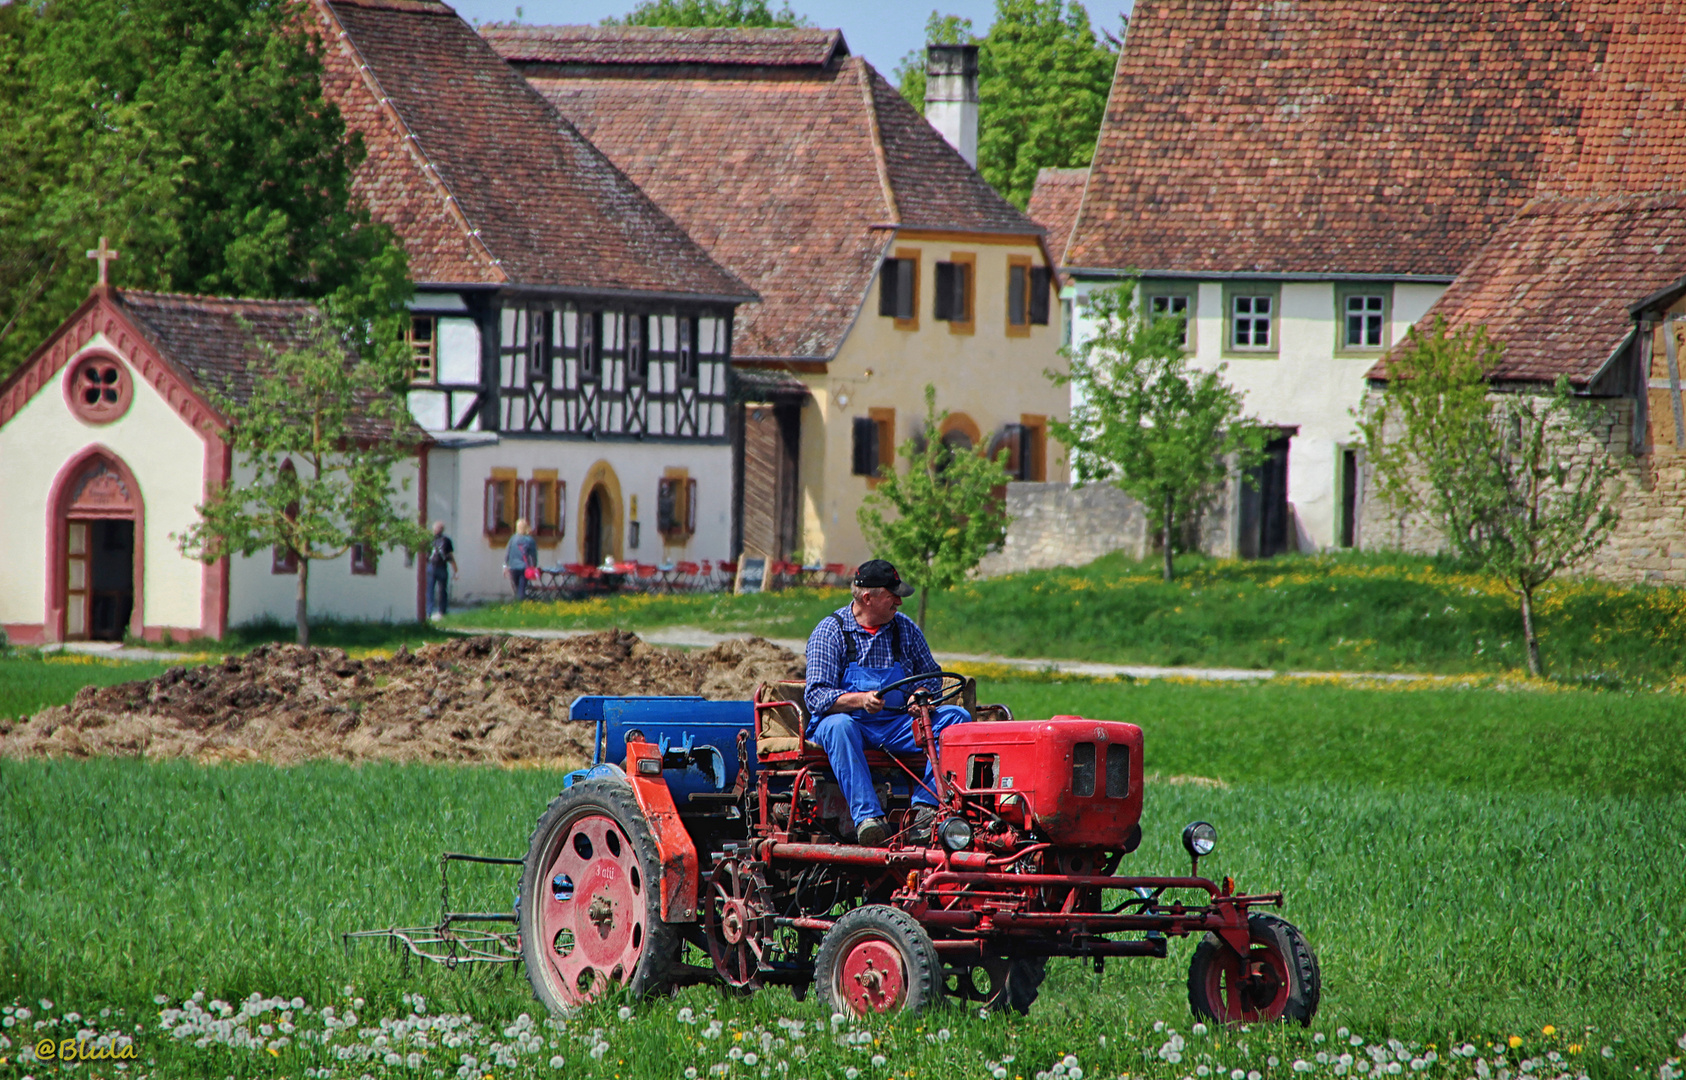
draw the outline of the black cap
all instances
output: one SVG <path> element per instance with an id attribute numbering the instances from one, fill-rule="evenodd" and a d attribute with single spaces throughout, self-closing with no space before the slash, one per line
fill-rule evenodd
<path id="1" fill-rule="evenodd" d="M 874 559 L 861 564 L 856 570 L 852 584 L 863 588 L 884 588 L 901 597 L 909 597 L 914 591 L 914 587 L 904 582 L 892 564 L 883 559 Z"/>

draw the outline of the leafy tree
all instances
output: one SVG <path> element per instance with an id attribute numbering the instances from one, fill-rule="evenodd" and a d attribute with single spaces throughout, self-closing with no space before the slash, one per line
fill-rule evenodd
<path id="1" fill-rule="evenodd" d="M 948 412 L 937 412 L 935 386 L 925 386 L 926 416 L 922 435 L 902 442 L 897 453 L 910 464 L 907 473 L 898 473 L 892 462 L 881 466 L 879 481 L 857 512 L 857 519 L 877 555 L 892 561 L 909 582 L 920 588 L 918 623 L 923 628 L 931 590 L 946 590 L 961 582 L 987 552 L 1003 543 L 1008 518 L 997 491 L 1010 480 L 1004 466 L 1006 450 L 992 460 L 979 448 L 963 450 L 946 445 L 936 436 Z"/>
<path id="2" fill-rule="evenodd" d="M 1070 356 L 1070 373 L 1049 371 L 1049 378 L 1077 389 L 1070 422 L 1051 421 L 1050 432 L 1069 449 L 1077 483 L 1109 481 L 1142 504 L 1150 526 L 1162 538 L 1164 580 L 1174 579 L 1173 554 L 1180 527 L 1200 513 L 1214 497 L 1230 471 L 1229 455 L 1245 470 L 1262 459 L 1264 435 L 1256 423 L 1242 416 L 1243 396 L 1224 382 L 1224 364 L 1213 370 L 1191 370 L 1180 342 L 1184 327 L 1180 319 L 1152 315 L 1136 305 L 1134 281 L 1090 295 L 1088 310 L 1098 329 Z"/>
<path id="3" fill-rule="evenodd" d="M 393 468 L 415 452 L 417 437 L 403 398 L 392 390 L 390 371 L 379 361 L 352 359 L 346 336 L 319 321 L 307 346 L 281 352 L 262 344 L 267 368 L 244 405 L 219 396 L 216 403 L 229 422 L 228 437 L 237 468 L 251 469 L 250 479 L 215 490 L 199 508 L 200 518 L 185 534 L 173 536 L 185 554 L 210 563 L 229 554 L 248 556 L 280 546 L 297 555 L 296 627 L 298 644 L 309 644 L 308 603 L 309 569 L 312 561 L 337 559 L 359 543 L 374 555 L 390 549 L 422 550 L 429 538 L 413 512 L 406 513 L 398 500 L 410 481 L 393 482 Z"/>
<path id="4" fill-rule="evenodd" d="M 1614 507 L 1616 466 L 1607 456 L 1575 453 L 1591 407 L 1573 399 L 1567 378 L 1560 378 L 1549 394 L 1507 393 L 1492 401 L 1486 376 L 1501 360 L 1503 348 L 1480 326 L 1449 332 L 1443 317 L 1425 335 L 1413 326 L 1405 349 L 1388 363 L 1389 382 L 1380 403 L 1359 421 L 1380 496 L 1402 513 L 1426 513 L 1456 552 L 1503 580 L 1519 600 L 1530 674 L 1543 674 L 1534 613 L 1535 591 L 1558 572 L 1590 556 L 1607 541 L 1620 517 Z"/>
<path id="5" fill-rule="evenodd" d="M 93 273 L 81 255 L 103 234 L 123 253 L 111 276 L 122 286 L 215 294 L 315 298 L 342 320 L 366 323 L 366 338 L 392 344 L 409 286 L 405 256 L 387 228 L 373 224 L 351 195 L 352 174 L 364 151 L 321 92 L 322 48 L 304 4 L 275 0 L 43 0 L 0 6 L 0 191 L 0 376 L 14 367 L 86 297 Z"/>
<path id="6" fill-rule="evenodd" d="M 979 43 L 979 171 L 990 184 L 1022 209 L 1028 202 L 1041 167 L 1082 167 L 1090 164 L 1114 73 L 1122 36 L 1097 35 L 1080 0 L 997 0 L 995 20 L 983 38 L 974 37 L 970 21 L 933 12 L 927 22 L 928 41 L 940 43 Z M 899 88 L 916 109 L 924 110 L 925 81 L 923 53 L 908 53 L 896 70 Z"/>
<path id="7" fill-rule="evenodd" d="M 812 25 L 808 19 L 793 12 L 786 0 L 777 12 L 770 9 L 768 0 L 643 0 L 626 16 L 605 18 L 602 25 L 669 27 L 807 27 Z"/>

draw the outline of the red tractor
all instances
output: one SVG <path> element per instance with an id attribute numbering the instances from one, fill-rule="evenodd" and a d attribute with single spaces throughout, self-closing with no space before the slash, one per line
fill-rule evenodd
<path id="1" fill-rule="evenodd" d="M 882 802 L 902 831 L 881 849 L 854 844 L 852 822 L 823 750 L 800 737 L 806 724 L 799 685 L 762 687 L 754 702 L 711 702 L 696 698 L 581 698 L 572 717 L 597 722 L 596 765 L 575 774 L 537 822 L 523 866 L 516 914 L 522 958 L 537 999 L 557 1012 L 620 987 L 645 995 L 691 982 L 714 981 L 745 991 L 782 982 L 800 998 L 812 983 L 830 1009 L 858 1014 L 920 1010 L 949 995 L 993 1009 L 1029 1010 L 1052 956 L 1091 957 L 1098 971 L 1109 957 L 1166 956 L 1168 938 L 1203 934 L 1189 965 L 1189 1001 L 1196 1016 L 1219 1022 L 1310 1021 L 1319 1003 L 1317 959 L 1296 927 L 1257 907 L 1281 905 L 1281 893 L 1238 894 L 1230 878 L 1218 883 L 1198 875 L 1199 860 L 1213 850 L 1216 831 L 1203 821 L 1189 825 L 1182 838 L 1192 862 L 1187 876 L 1130 876 L 1116 871 L 1141 840 L 1143 732 L 1133 724 L 1065 716 L 1019 722 L 1004 706 L 970 706 L 978 722 L 948 728 L 935 754 L 928 726 L 933 707 L 974 693 L 966 677 L 947 672 L 914 677 L 910 709 L 920 745 L 932 756 L 940 811 L 926 844 L 906 843 L 912 786 L 922 782 L 926 760 L 868 752 Z"/>

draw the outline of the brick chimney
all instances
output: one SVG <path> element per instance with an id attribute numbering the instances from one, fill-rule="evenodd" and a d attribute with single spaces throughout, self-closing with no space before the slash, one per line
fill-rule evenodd
<path id="1" fill-rule="evenodd" d="M 978 145 L 978 46 L 971 44 L 929 44 L 927 50 L 925 117 L 970 165 L 976 166 Z"/>

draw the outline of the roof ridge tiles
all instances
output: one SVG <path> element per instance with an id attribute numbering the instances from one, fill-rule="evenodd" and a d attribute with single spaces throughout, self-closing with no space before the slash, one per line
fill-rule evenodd
<path id="1" fill-rule="evenodd" d="M 123 288 L 114 288 L 113 292 L 119 301 L 168 301 L 203 306 L 297 308 L 316 308 L 316 301 L 300 298 L 263 298 L 237 297 L 167 291 Z"/>
<path id="2" fill-rule="evenodd" d="M 496 23 L 481 26 L 478 31 L 507 59 L 517 62 L 580 64 L 602 66 L 660 66 L 705 64 L 723 66 L 824 67 L 851 54 L 840 29 L 719 27 L 698 28 L 603 26 L 566 24 L 542 26 Z"/>

